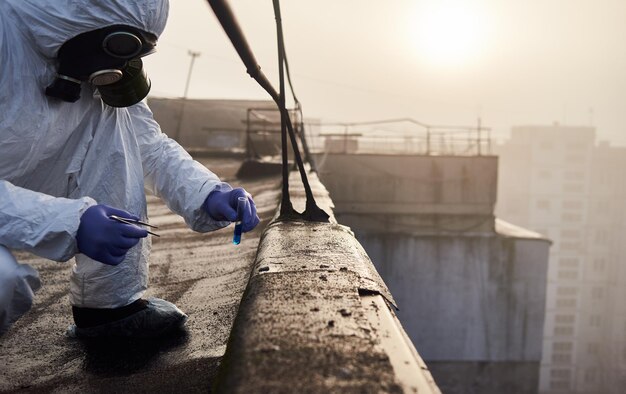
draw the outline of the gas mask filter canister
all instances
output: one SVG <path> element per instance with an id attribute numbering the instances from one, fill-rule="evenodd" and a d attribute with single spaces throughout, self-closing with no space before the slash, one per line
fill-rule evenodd
<path id="1" fill-rule="evenodd" d="M 126 107 L 136 104 L 146 97 L 150 89 L 151 84 L 143 68 L 143 64 L 140 58 L 154 52 L 156 44 L 156 37 L 152 34 L 141 31 L 128 26 L 112 26 L 107 28 L 96 30 L 79 35 L 67 41 L 60 49 L 58 55 L 59 66 L 57 78 L 46 90 L 46 95 L 70 102 L 76 102 L 80 97 L 81 86 L 82 82 L 88 82 L 96 86 L 104 103 L 114 107 Z"/>
<path id="2" fill-rule="evenodd" d="M 148 94 L 151 87 L 151 83 L 143 67 L 142 60 L 138 58 L 133 60 L 128 61 L 126 67 L 122 70 L 120 78 L 114 83 L 98 85 L 91 81 L 98 86 L 98 90 L 103 101 L 107 104 L 113 107 L 127 107 L 136 104 L 145 98 Z"/>

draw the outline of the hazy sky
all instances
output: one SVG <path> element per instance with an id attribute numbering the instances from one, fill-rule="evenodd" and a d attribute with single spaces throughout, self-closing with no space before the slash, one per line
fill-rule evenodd
<path id="1" fill-rule="evenodd" d="M 361 121 L 400 117 L 411 117 L 432 124 L 475 124 L 479 115 L 497 136 L 506 136 L 513 125 L 554 123 L 597 126 L 598 139 L 608 139 L 619 145 L 626 145 L 626 0 L 290 0 L 281 2 L 286 47 L 296 92 L 307 116 L 329 121 Z M 191 98 L 265 99 L 269 97 L 249 76 L 206 2 L 202 0 L 172 0 L 168 25 L 159 43 L 157 53 L 146 58 L 147 70 L 153 81 L 153 96 L 182 96 L 190 62 L 189 50 L 202 52 L 194 67 L 189 94 Z M 275 29 L 272 0 L 230 0 L 231 4 L 263 70 L 278 90 Z"/>

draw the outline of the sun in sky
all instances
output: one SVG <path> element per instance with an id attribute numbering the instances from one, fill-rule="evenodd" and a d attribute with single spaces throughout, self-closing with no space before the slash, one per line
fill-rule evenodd
<path id="1" fill-rule="evenodd" d="M 409 29 L 410 45 L 414 48 L 416 57 L 421 61 L 435 67 L 456 68 L 470 65 L 479 60 L 484 51 L 489 40 L 489 21 L 486 11 L 479 1 L 445 0 L 427 0 L 418 2 L 409 16 Z"/>

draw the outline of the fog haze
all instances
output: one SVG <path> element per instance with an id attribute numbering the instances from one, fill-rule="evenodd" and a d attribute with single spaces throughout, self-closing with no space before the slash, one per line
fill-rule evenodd
<path id="1" fill-rule="evenodd" d="M 598 140 L 610 140 L 615 144 L 626 145 L 626 51 L 623 46 L 626 35 L 626 2 L 615 0 L 490 1 L 393 1 L 389 2 L 316 0 L 307 2 L 281 2 L 287 53 L 296 90 L 307 116 L 329 121 L 357 121 L 399 117 L 411 117 L 433 124 L 475 124 L 479 115 L 484 125 L 493 127 L 495 138 L 505 138 L 513 125 L 554 123 L 596 126 Z M 152 96 L 182 97 L 190 61 L 189 50 L 202 52 L 195 63 L 188 95 L 192 98 L 268 98 L 249 76 L 205 1 L 172 2 L 169 23 L 159 43 L 158 53 L 147 58 L 147 70 L 153 82 Z M 237 0 L 231 4 L 264 72 L 277 86 L 275 26 L 271 1 Z"/>

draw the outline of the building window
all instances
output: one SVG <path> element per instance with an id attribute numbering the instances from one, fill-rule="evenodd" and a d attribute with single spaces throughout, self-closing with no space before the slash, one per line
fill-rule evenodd
<path id="1" fill-rule="evenodd" d="M 576 251 L 580 249 L 580 245 L 581 246 L 579 242 L 561 242 L 560 249 L 564 251 Z"/>
<path id="2" fill-rule="evenodd" d="M 561 217 L 562 221 L 571 223 L 578 222 L 582 221 L 582 215 L 578 214 L 567 213 L 563 213 Z"/>
<path id="3" fill-rule="evenodd" d="M 559 270 L 558 274 L 558 278 L 561 280 L 577 280 L 578 276 L 578 272 L 577 271 L 569 270 Z"/>
<path id="4" fill-rule="evenodd" d="M 576 299 L 557 299 L 557 300 L 556 304 L 557 308 L 575 308 L 576 306 Z"/>
<path id="5" fill-rule="evenodd" d="M 582 180 L 584 177 L 584 173 L 579 171 L 566 171 L 564 174 L 564 179 L 571 181 L 573 181 Z"/>
<path id="6" fill-rule="evenodd" d="M 538 174 L 539 178 L 544 179 L 550 179 L 552 176 L 551 172 L 548 170 L 540 170 Z"/>
<path id="7" fill-rule="evenodd" d="M 573 327 L 567 326 L 556 326 L 554 330 L 554 335 L 557 336 L 572 336 L 573 334 Z"/>
<path id="8" fill-rule="evenodd" d="M 573 343 L 571 342 L 554 342 L 553 345 L 553 351 L 556 352 L 567 352 L 572 351 L 573 347 Z"/>
<path id="9" fill-rule="evenodd" d="M 571 378 L 571 370 L 569 369 L 560 369 L 562 368 L 556 369 L 557 368 L 550 370 L 550 374 L 551 378 L 556 379 L 560 379 L 567 380 Z"/>
<path id="10" fill-rule="evenodd" d="M 585 371 L 584 377 L 584 381 L 587 383 L 595 383 L 597 379 L 597 375 L 598 375 L 597 369 L 593 368 L 590 368 Z"/>
<path id="11" fill-rule="evenodd" d="M 584 143 L 567 143 L 566 146 L 568 150 L 580 150 L 584 151 L 585 150 L 587 145 Z"/>
<path id="12" fill-rule="evenodd" d="M 593 343 L 588 343 L 587 348 L 587 353 L 591 355 L 598 355 L 600 351 L 600 347 L 599 343 L 591 342 Z"/>
<path id="13" fill-rule="evenodd" d="M 550 208 L 550 201 L 548 200 L 538 200 L 536 203 L 537 208 L 540 209 L 549 210 Z"/>
<path id="14" fill-rule="evenodd" d="M 565 315 L 557 314 L 555 318 L 555 322 L 558 324 L 573 324 L 575 321 L 575 316 L 573 315 Z"/>
<path id="15" fill-rule="evenodd" d="M 540 145 L 541 149 L 545 150 L 549 150 L 553 149 L 554 145 L 552 141 L 544 141 L 540 143 Z"/>
<path id="16" fill-rule="evenodd" d="M 581 165 L 585 163 L 585 156 L 581 155 L 577 155 L 569 154 L 565 156 L 565 161 L 572 164 Z"/>
<path id="17" fill-rule="evenodd" d="M 524 211 L 527 207 L 527 203 L 520 199 L 512 199 L 508 201 L 507 200 L 506 208 L 509 213 L 512 214 L 520 213 Z"/>
<path id="18" fill-rule="evenodd" d="M 570 387 L 568 381 L 562 380 L 551 380 L 550 383 L 550 390 L 569 391 Z"/>
<path id="19" fill-rule="evenodd" d="M 561 233 L 561 237 L 564 238 L 568 238 L 577 239 L 581 238 L 581 232 L 578 230 L 562 230 Z"/>
<path id="20" fill-rule="evenodd" d="M 606 214 L 610 213 L 610 209 L 607 208 L 611 205 L 608 201 L 599 201 L 597 202 L 596 203 L 595 210 L 597 215 L 606 215 Z"/>
<path id="21" fill-rule="evenodd" d="M 572 184 L 568 183 L 563 185 L 563 190 L 564 192 L 577 193 L 583 192 L 584 188 L 585 187 L 581 184 Z"/>
<path id="22" fill-rule="evenodd" d="M 605 289 L 600 287 L 595 287 L 593 288 L 592 289 L 592 298 L 595 300 L 599 300 L 604 298 L 605 294 Z"/>
<path id="23" fill-rule="evenodd" d="M 609 237 L 609 235 L 607 231 L 605 230 L 597 230 L 595 234 L 595 239 L 596 243 L 604 245 L 608 243 Z"/>
<path id="24" fill-rule="evenodd" d="M 574 258 L 562 258 L 559 260 L 559 264 L 561 268 L 578 268 L 579 264 L 579 263 L 578 259 Z"/>
<path id="25" fill-rule="evenodd" d="M 591 315 L 589 318 L 589 323 L 591 327 L 600 327 L 602 324 L 602 317 L 599 315 Z"/>
<path id="26" fill-rule="evenodd" d="M 560 365 L 567 364 L 571 364 L 572 360 L 571 354 L 565 353 L 553 353 L 552 356 L 552 363 L 555 364 L 562 364 Z"/>
<path id="27" fill-rule="evenodd" d="M 576 296 L 578 292 L 578 289 L 575 287 L 559 287 L 557 290 L 557 294 L 560 296 Z"/>
<path id="28" fill-rule="evenodd" d="M 568 381 L 552 380 L 551 379 L 550 385 L 550 389 L 553 390 L 570 390 L 570 384 Z"/>
<path id="29" fill-rule="evenodd" d="M 584 205 L 584 203 L 582 201 L 574 200 L 563 201 L 563 208 L 566 209 L 573 209 L 578 210 L 583 209 Z"/>
<path id="30" fill-rule="evenodd" d="M 606 266 L 606 259 L 604 258 L 595 258 L 593 264 L 593 270 L 596 271 L 600 272 L 605 270 Z"/>

